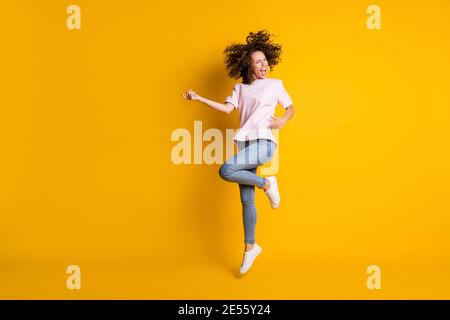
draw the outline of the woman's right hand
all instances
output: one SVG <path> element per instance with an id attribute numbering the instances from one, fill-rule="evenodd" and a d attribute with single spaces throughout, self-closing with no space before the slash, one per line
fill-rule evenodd
<path id="1" fill-rule="evenodd" d="M 194 91 L 191 89 L 190 89 L 184 93 L 183 96 L 185 99 L 192 100 L 194 101 L 199 99 L 199 95 Z"/>

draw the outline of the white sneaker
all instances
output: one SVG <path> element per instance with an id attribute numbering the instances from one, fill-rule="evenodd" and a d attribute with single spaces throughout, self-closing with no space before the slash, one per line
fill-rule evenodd
<path id="1" fill-rule="evenodd" d="M 280 203 L 280 196 L 277 183 L 277 180 L 275 176 L 270 176 L 265 178 L 270 181 L 270 187 L 268 190 L 264 191 L 266 195 L 267 195 L 270 201 L 271 207 L 274 209 L 279 207 Z"/>
<path id="2" fill-rule="evenodd" d="M 262 249 L 259 245 L 255 243 L 255 244 L 251 250 L 245 252 L 244 255 L 243 261 L 240 268 L 240 273 L 243 274 L 247 272 L 249 270 L 253 263 L 256 257 L 261 253 Z"/>

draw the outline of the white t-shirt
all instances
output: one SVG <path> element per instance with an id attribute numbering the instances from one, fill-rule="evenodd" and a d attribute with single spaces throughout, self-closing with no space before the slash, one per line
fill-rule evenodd
<path id="1" fill-rule="evenodd" d="M 272 122 L 271 116 L 274 116 L 277 104 L 280 104 L 285 109 L 292 105 L 292 101 L 281 80 L 272 78 L 255 79 L 250 85 L 241 83 L 236 84 L 233 89 L 231 95 L 227 97 L 225 101 L 233 104 L 240 114 L 240 128 L 237 133 L 232 139 L 236 141 L 242 141 L 253 140 L 263 138 L 271 140 L 278 144 L 272 132 L 273 129 L 268 127 Z"/>

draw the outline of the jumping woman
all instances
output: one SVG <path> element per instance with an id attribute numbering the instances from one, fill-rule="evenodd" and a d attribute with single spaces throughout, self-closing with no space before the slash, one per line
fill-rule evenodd
<path id="1" fill-rule="evenodd" d="M 278 144 L 271 130 L 281 128 L 294 114 L 294 109 L 292 101 L 281 80 L 267 77 L 267 66 L 272 71 L 274 66 L 279 63 L 281 54 L 281 46 L 272 42 L 271 35 L 265 29 L 255 33 L 250 32 L 246 39 L 246 44 L 233 44 L 226 47 L 224 51 L 226 68 L 229 76 L 234 79 L 242 78 L 242 82 L 235 84 L 230 95 L 221 103 L 204 98 L 191 89 L 184 93 L 183 97 L 189 100 L 197 100 L 219 111 L 229 114 L 236 109 L 239 109 L 240 121 L 240 128 L 233 138 L 238 147 L 238 152 L 220 167 L 219 174 L 225 180 L 239 184 L 240 195 L 243 211 L 244 237 L 245 249 L 240 269 L 241 274 L 246 273 L 262 250 L 255 240 L 255 231 L 257 216 L 255 205 L 255 186 L 263 190 L 267 196 L 273 209 L 281 205 L 276 176 L 270 176 L 265 178 L 257 175 L 257 167 L 269 162 L 272 158 Z M 286 110 L 282 117 L 273 117 L 278 103 Z"/>

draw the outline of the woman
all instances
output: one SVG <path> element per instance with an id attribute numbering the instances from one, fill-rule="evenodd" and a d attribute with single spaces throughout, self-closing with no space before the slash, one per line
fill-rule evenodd
<path id="1" fill-rule="evenodd" d="M 238 152 L 221 166 L 219 173 L 224 180 L 239 184 L 241 202 L 243 207 L 244 239 L 245 247 L 244 256 L 240 268 L 240 273 L 246 273 L 262 250 L 255 240 L 255 231 L 257 216 L 254 200 L 255 196 L 255 186 L 263 190 L 268 197 L 272 208 L 278 208 L 280 201 L 276 177 L 272 176 L 264 178 L 256 175 L 257 167 L 266 163 L 272 159 L 277 143 L 271 129 L 280 129 L 294 114 L 294 109 L 291 98 L 285 89 L 281 80 L 267 77 L 267 66 L 272 71 L 273 67 L 279 63 L 281 54 L 281 46 L 272 42 L 270 38 L 271 36 L 265 29 L 255 33 L 250 32 L 246 39 L 246 44 L 234 44 L 229 46 L 224 50 L 226 67 L 229 77 L 237 79 L 242 78 L 242 82 L 235 85 L 231 94 L 222 104 L 202 97 L 191 89 L 184 93 L 183 97 L 189 100 L 197 100 L 217 110 L 228 114 L 238 108 L 240 116 L 240 129 L 233 138 L 238 146 Z M 282 117 L 274 117 L 275 109 L 278 102 L 286 111 Z"/>

